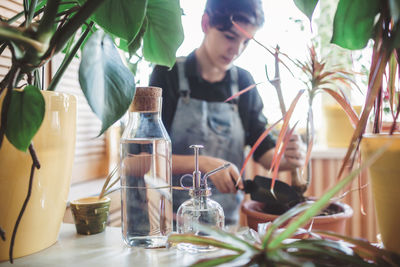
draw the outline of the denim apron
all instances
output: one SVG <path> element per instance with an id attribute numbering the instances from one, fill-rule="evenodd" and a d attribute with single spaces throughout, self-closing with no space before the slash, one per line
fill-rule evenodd
<path id="1" fill-rule="evenodd" d="M 180 96 L 174 118 L 171 127 L 170 135 L 172 142 L 172 148 L 173 154 L 184 155 L 193 155 L 193 150 L 188 147 L 193 144 L 199 144 L 204 146 L 199 154 L 220 158 L 233 163 L 240 169 L 244 160 L 243 150 L 245 143 L 245 135 L 243 126 L 239 115 L 237 102 L 233 104 L 221 102 L 209 102 L 191 98 L 189 85 L 185 73 L 184 63 L 185 58 L 179 58 L 177 62 Z M 240 203 L 244 197 L 241 191 L 236 194 L 226 194 L 220 193 L 209 179 L 208 183 L 212 192 L 211 198 L 218 202 L 223 208 L 225 216 L 225 225 L 237 224 L 239 217 L 239 213 Z M 180 190 L 173 190 L 173 205 L 175 214 L 179 207 L 185 200 L 189 199 L 188 191 Z M 231 94 L 238 92 L 238 76 L 236 67 L 232 67 L 230 71 L 231 79 Z M 180 178 L 183 174 L 173 176 L 173 186 L 180 186 Z"/>

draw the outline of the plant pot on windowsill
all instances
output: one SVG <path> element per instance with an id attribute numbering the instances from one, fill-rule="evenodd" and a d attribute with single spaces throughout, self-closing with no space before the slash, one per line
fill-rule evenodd
<path id="1" fill-rule="evenodd" d="M 100 199 L 96 196 L 97 197 L 91 197 L 83 198 L 75 200 L 70 203 L 71 207 L 71 211 L 73 215 L 76 228 L 78 234 L 88 235 L 95 234 L 103 232 L 106 226 L 108 218 L 111 199 L 108 197 L 104 197 Z"/>
<path id="2" fill-rule="evenodd" d="M 323 107 L 324 122 L 325 124 L 324 128 L 325 142 L 328 147 L 337 148 L 346 148 L 349 144 L 351 138 L 354 131 L 354 129 L 351 124 L 348 116 L 340 105 L 336 104 L 337 105 L 327 105 Z M 361 111 L 361 106 L 353 106 L 354 109 L 359 115 Z M 337 130 L 340 129 L 340 131 Z"/>
<path id="3" fill-rule="evenodd" d="M 335 232 L 341 234 L 345 234 L 345 228 L 347 219 L 351 218 L 353 214 L 353 210 L 349 205 L 339 202 L 334 202 L 329 205 L 329 210 L 333 212 L 336 211 L 335 213 L 326 215 L 322 215 L 314 217 L 312 229 L 315 229 Z M 251 200 L 247 200 L 249 201 L 244 201 L 241 207 L 242 212 L 246 215 L 247 219 L 248 226 L 253 229 L 257 231 L 259 223 L 263 223 L 270 222 L 276 219 L 279 215 L 270 214 L 264 210 L 264 203 L 259 202 Z"/>

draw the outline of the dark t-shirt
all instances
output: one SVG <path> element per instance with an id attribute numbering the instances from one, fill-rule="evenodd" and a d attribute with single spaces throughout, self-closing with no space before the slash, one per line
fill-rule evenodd
<path id="1" fill-rule="evenodd" d="M 230 74 L 229 70 L 223 80 L 213 83 L 204 80 L 198 75 L 196 57 L 193 51 L 187 58 L 185 65 L 185 72 L 190 88 L 190 97 L 211 102 L 222 102 L 231 96 L 230 81 Z M 256 88 L 255 88 L 239 96 L 238 107 L 239 113 L 245 133 L 245 144 L 252 146 L 264 131 L 267 124 L 267 120 L 262 112 L 263 108 L 263 104 Z M 151 75 L 150 82 L 150 86 L 157 86 L 163 88 L 162 120 L 169 134 L 170 132 L 173 120 L 180 95 L 179 90 L 179 83 L 177 69 L 176 65 L 170 70 L 166 67 L 156 65 Z M 255 83 L 250 73 L 243 69 L 238 67 L 238 71 L 239 91 Z M 271 136 L 267 136 L 255 152 L 253 156 L 255 160 L 258 160 L 262 154 L 275 146 L 275 142 Z"/>

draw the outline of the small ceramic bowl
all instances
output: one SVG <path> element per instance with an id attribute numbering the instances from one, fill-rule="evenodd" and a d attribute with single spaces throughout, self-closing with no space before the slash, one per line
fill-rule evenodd
<path id="1" fill-rule="evenodd" d="M 109 213 L 109 209 L 111 200 L 109 197 L 104 197 L 99 200 L 98 197 L 88 197 L 75 200 L 70 202 L 71 210 L 73 214 L 74 219 L 76 228 L 78 234 L 82 234 L 87 235 L 96 234 L 104 231 L 107 221 Z"/>

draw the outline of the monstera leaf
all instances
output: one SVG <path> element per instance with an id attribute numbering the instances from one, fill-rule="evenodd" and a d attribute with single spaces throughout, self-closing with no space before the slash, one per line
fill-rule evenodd
<path id="1" fill-rule="evenodd" d="M 143 41 L 143 54 L 146 60 L 156 64 L 172 67 L 175 62 L 175 56 L 176 52 L 183 40 L 183 30 L 181 20 L 182 13 L 178 0 L 107 0 L 94 14 L 91 18 L 94 21 L 115 39 L 120 37 L 119 48 L 132 55 L 140 48 Z M 82 4 L 86 0 L 79 0 Z"/>
<path id="2" fill-rule="evenodd" d="M 350 49 L 352 50 L 364 48 L 367 44 L 368 41 L 372 36 L 376 16 L 380 11 L 381 0 L 340 0 L 335 15 L 334 21 L 333 34 L 331 42 L 336 44 L 344 48 Z"/>
<path id="3" fill-rule="evenodd" d="M 102 125 L 101 134 L 124 114 L 132 101 L 135 91 L 135 87 L 134 76 L 130 71 L 123 63 L 120 57 L 117 49 L 114 45 L 111 37 L 100 30 L 93 34 L 87 42 L 82 52 L 82 57 L 79 70 L 79 82 L 86 98 L 92 110 L 102 120 Z"/>
<path id="4" fill-rule="evenodd" d="M 136 36 L 140 29 L 144 19 L 146 10 L 147 0 L 106 0 L 95 12 L 91 18 L 94 21 L 100 26 L 107 32 L 112 34 L 113 36 L 121 38 L 130 42 Z M 79 0 L 80 4 L 87 0 Z"/>
<path id="5" fill-rule="evenodd" d="M 183 40 L 183 30 L 181 22 L 181 11 L 179 7 L 179 0 L 149 0 L 148 3 L 146 16 L 147 18 L 147 28 L 144 34 L 143 41 L 143 54 L 146 59 L 154 63 L 170 67 L 172 67 L 175 62 L 175 54 Z"/>

